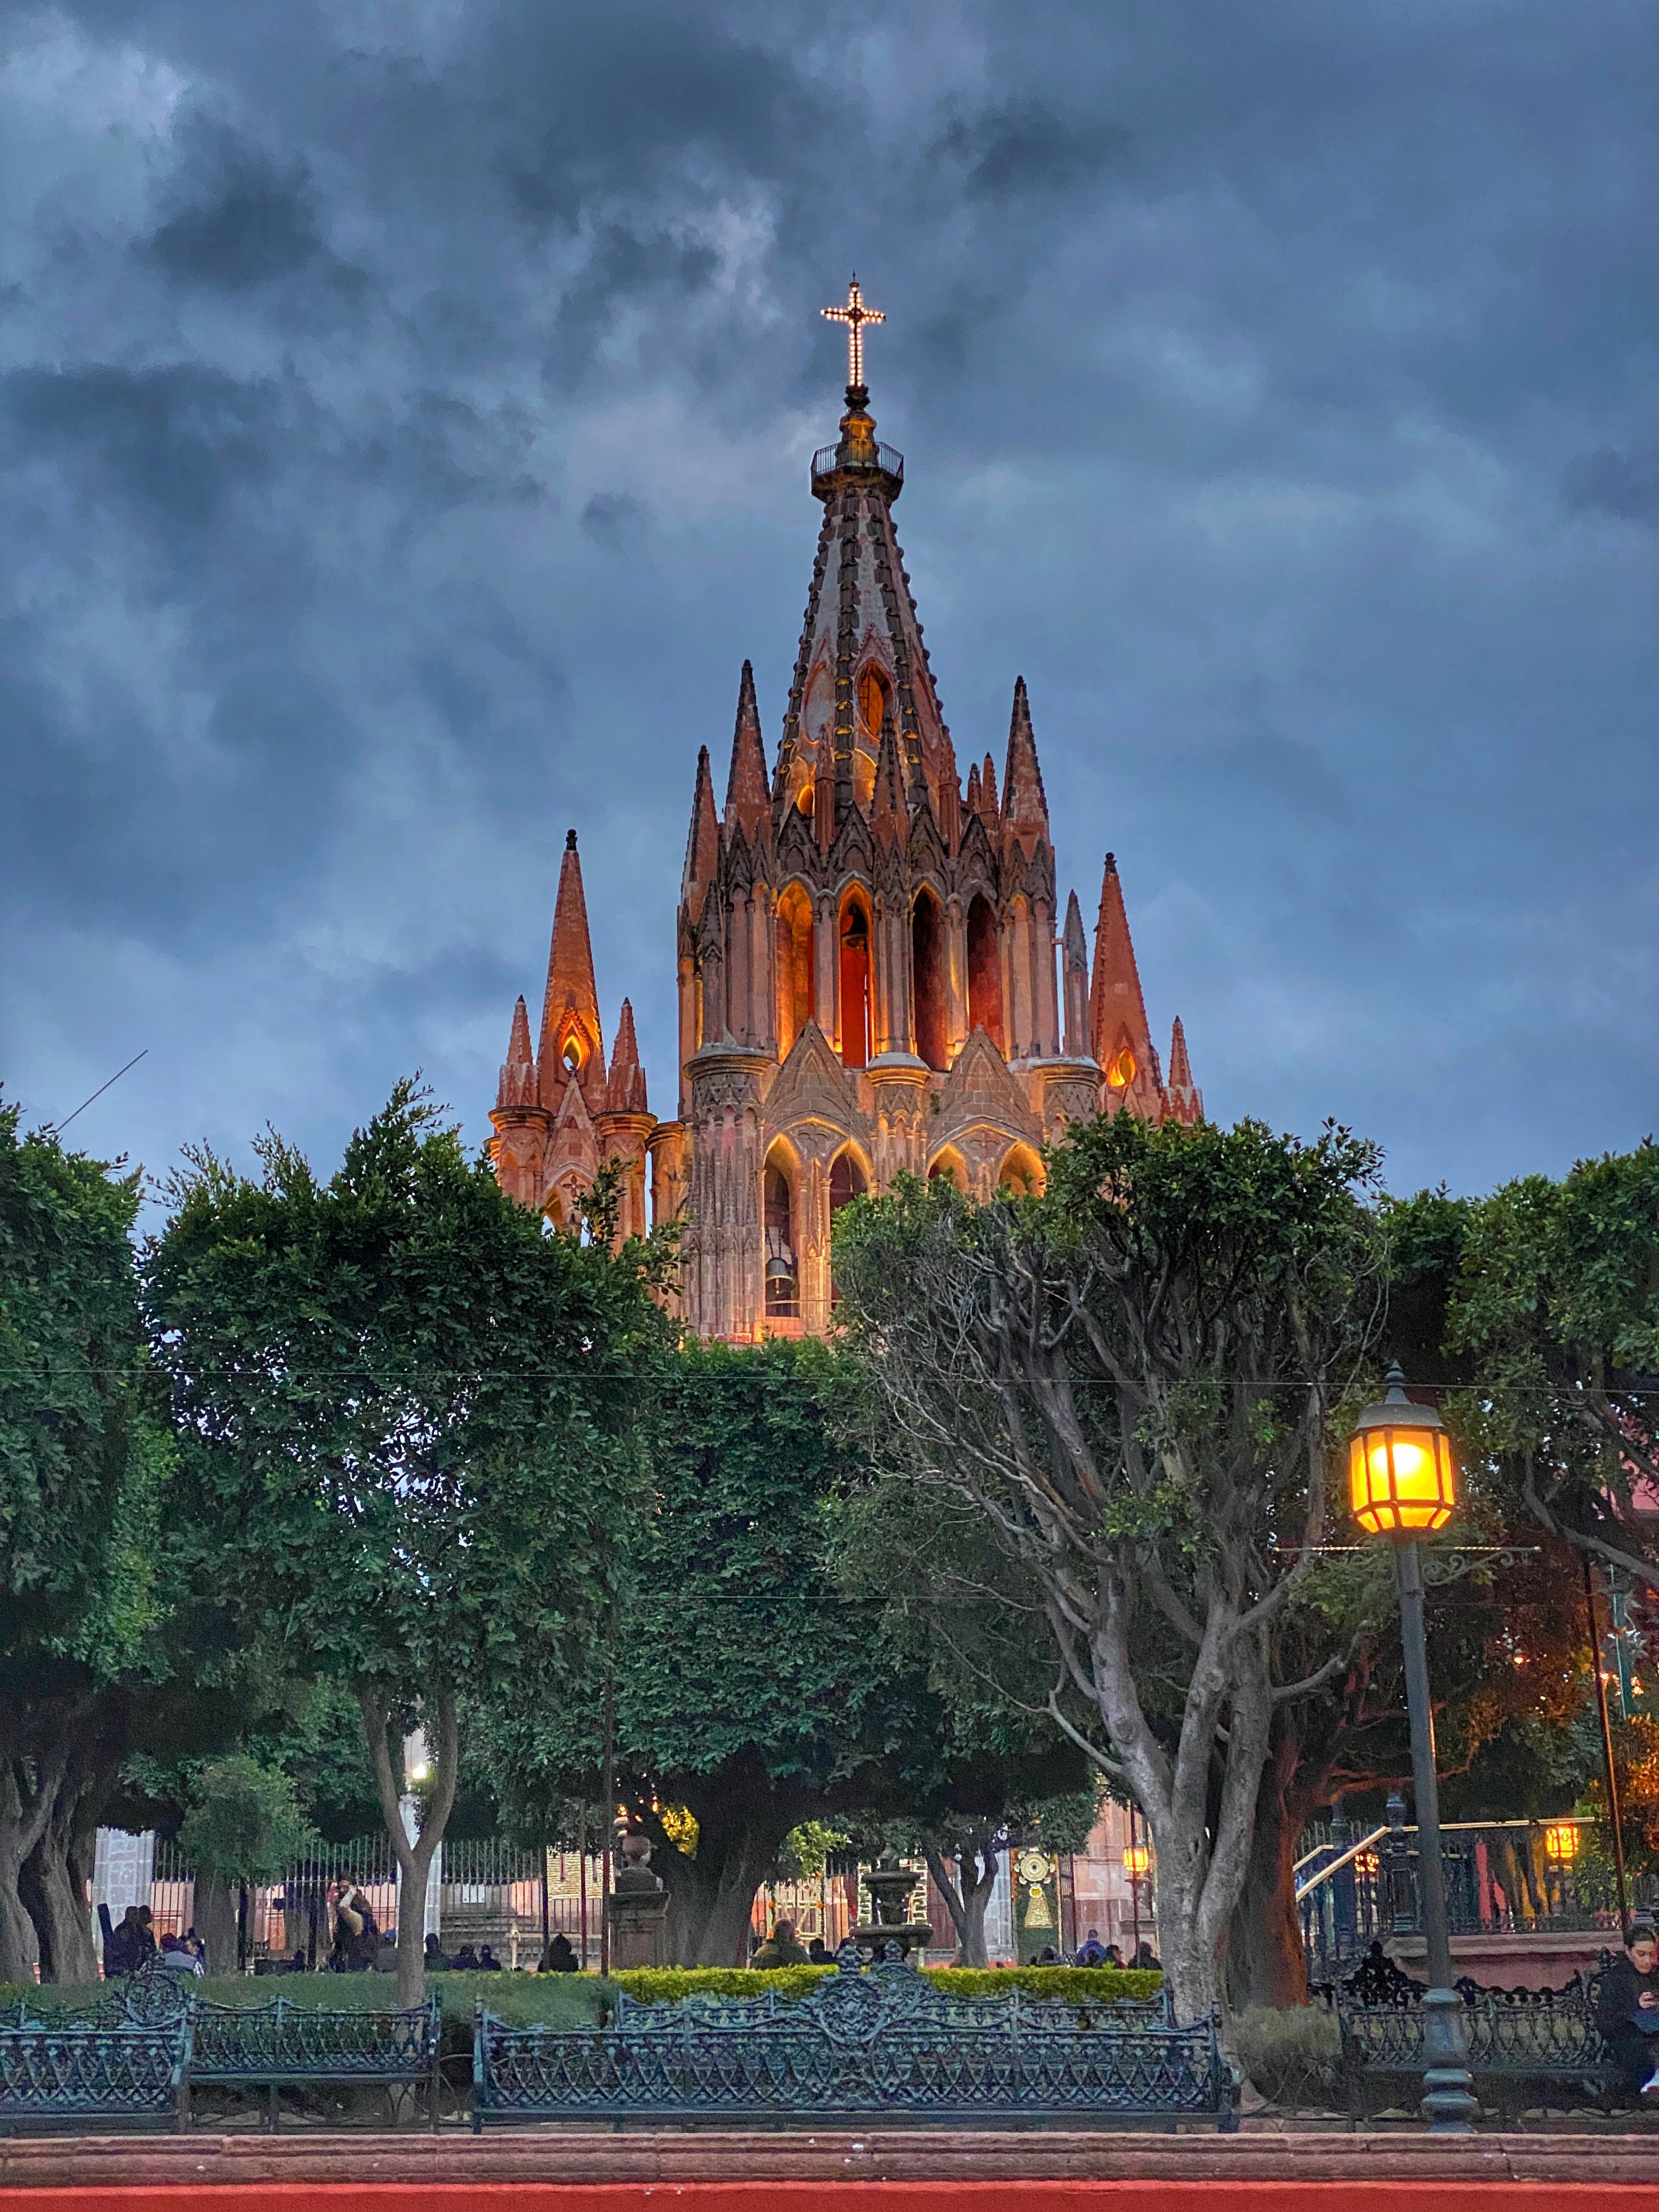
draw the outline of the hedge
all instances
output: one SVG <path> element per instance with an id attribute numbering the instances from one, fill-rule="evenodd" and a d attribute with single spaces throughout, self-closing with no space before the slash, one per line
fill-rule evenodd
<path id="1" fill-rule="evenodd" d="M 965 1998 L 1006 1996 L 1017 1988 L 1029 1996 L 1076 2004 L 1102 2004 L 1151 1997 L 1163 1986 L 1161 1972 L 1109 1967 L 1090 1968 L 1026 1966 L 1004 1969 L 923 1968 L 924 1976 L 944 1994 Z M 838 1971 L 835 1967 L 812 1965 L 767 1969 L 633 1969 L 611 1976 L 611 1985 L 641 2002 L 678 2002 L 685 1999 L 754 1996 L 769 1986 L 790 2001 L 805 1995 L 823 1977 Z"/>

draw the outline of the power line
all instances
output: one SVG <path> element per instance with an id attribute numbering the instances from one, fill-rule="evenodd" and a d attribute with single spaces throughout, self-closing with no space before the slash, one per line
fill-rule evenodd
<path id="1" fill-rule="evenodd" d="M 60 1123 L 46 1125 L 48 1133 L 58 1135 L 83 1111 L 142 1059 L 147 1055 L 148 1048 L 143 1049 L 113 1075 Z"/>

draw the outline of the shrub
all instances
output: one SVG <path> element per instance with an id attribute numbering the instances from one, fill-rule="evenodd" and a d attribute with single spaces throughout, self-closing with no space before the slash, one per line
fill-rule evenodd
<path id="1" fill-rule="evenodd" d="M 1093 2006 L 1152 1996 L 1163 1984 L 1158 1972 L 1122 1969 L 1029 1966 L 1006 1969 L 923 1968 L 926 1978 L 945 1995 L 965 1998 L 1006 1996 L 1018 1988 L 1029 1997 Z M 665 1968 L 629 1970 L 611 1977 L 611 1984 L 640 2002 L 659 2002 L 704 1998 L 754 1997 L 770 1986 L 788 2001 L 805 1996 L 833 1966 L 799 1966 L 771 1969 Z"/>
<path id="2" fill-rule="evenodd" d="M 1268 2101 L 1284 2106 L 1311 2106 L 1329 2111 L 1340 2099 L 1341 2035 L 1335 2014 L 1322 2006 L 1280 2009 L 1252 2007 L 1234 2016 L 1233 2029 L 1238 2058 L 1250 2081 Z"/>

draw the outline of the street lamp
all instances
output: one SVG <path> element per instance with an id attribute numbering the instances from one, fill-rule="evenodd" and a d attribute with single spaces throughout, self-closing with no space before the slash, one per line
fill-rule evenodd
<path id="1" fill-rule="evenodd" d="M 1396 1364 L 1389 1371 L 1385 1400 L 1361 1413 L 1350 1444 L 1350 1499 L 1354 1517 L 1369 1534 L 1386 1538 L 1395 1547 L 1407 1686 L 1418 1837 L 1421 1915 L 1425 1941 L 1427 1986 L 1424 2002 L 1425 2092 L 1421 2106 L 1433 2132 L 1468 2132 L 1478 2107 L 1467 2064 L 1466 2008 L 1453 1986 L 1438 1808 L 1437 1764 L 1425 1643 L 1421 1538 L 1446 1526 L 1456 1506 L 1456 1472 L 1439 1413 L 1407 1399 L 1402 1372 Z"/>

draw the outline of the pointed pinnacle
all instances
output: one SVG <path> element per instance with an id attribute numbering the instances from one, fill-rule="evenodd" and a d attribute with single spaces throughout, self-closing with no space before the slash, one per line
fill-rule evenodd
<path id="1" fill-rule="evenodd" d="M 742 669 L 725 809 L 727 823 L 736 818 L 748 836 L 770 805 L 768 772 L 750 661 L 744 659 Z"/>

